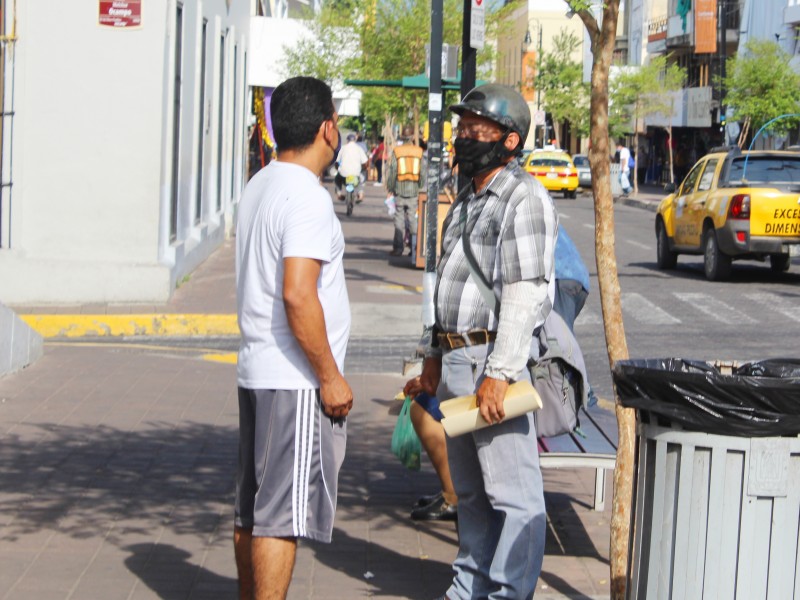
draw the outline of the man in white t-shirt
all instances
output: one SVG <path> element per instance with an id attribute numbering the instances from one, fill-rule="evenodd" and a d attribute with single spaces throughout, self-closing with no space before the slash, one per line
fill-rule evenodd
<path id="1" fill-rule="evenodd" d="M 347 135 L 347 143 L 342 146 L 337 157 L 338 171 L 339 177 L 336 178 L 336 186 L 337 196 L 341 199 L 345 198 L 342 189 L 348 177 L 358 177 L 357 190 L 357 199 L 360 203 L 363 199 L 362 179 L 361 177 L 362 171 L 366 168 L 368 161 L 368 157 L 362 148 L 358 145 L 355 134 L 352 133 Z"/>
<path id="2" fill-rule="evenodd" d="M 617 149 L 619 154 L 620 174 L 620 182 L 623 194 L 627 195 L 631 192 L 630 173 L 630 163 L 631 155 L 629 149 L 620 141 L 617 142 Z"/>
<path id="3" fill-rule="evenodd" d="M 342 373 L 351 320 L 343 267 L 344 238 L 329 195 L 319 182 L 323 172 L 334 159 L 340 135 L 330 89 L 324 82 L 310 77 L 296 77 L 283 82 L 273 93 L 270 108 L 278 156 L 249 181 L 239 206 L 236 239 L 236 270 L 238 317 L 241 336 L 237 370 L 240 418 L 239 464 L 237 474 L 234 542 L 241 598 L 285 598 L 292 574 L 298 536 L 330 543 L 336 505 L 338 472 L 345 454 L 346 418 L 353 404 L 353 394 Z"/>

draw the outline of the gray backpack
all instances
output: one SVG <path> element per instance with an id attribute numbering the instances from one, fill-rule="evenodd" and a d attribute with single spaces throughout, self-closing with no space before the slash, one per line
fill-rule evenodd
<path id="1" fill-rule="evenodd" d="M 541 437 L 550 437 L 573 431 L 579 426 L 578 410 L 587 404 L 589 387 L 584 359 L 577 341 L 564 320 L 556 311 L 552 309 L 531 346 L 531 357 L 528 362 L 528 369 L 534 386 L 542 399 L 542 409 L 534 413 L 537 435 Z"/>

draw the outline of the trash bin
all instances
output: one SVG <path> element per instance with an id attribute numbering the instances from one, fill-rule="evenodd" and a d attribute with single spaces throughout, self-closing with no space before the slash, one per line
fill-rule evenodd
<path id="1" fill-rule="evenodd" d="M 637 410 L 637 471 L 635 475 L 631 554 L 628 577 L 628 597 L 635 599 L 670 598 L 794 598 L 800 575 L 798 568 L 798 525 L 800 521 L 800 397 L 800 359 L 777 359 L 737 365 L 673 359 L 619 361 L 612 372 L 621 404 Z"/>

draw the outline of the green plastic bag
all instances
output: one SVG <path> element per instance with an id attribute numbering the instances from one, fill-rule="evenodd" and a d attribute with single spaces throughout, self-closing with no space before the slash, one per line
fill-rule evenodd
<path id="1" fill-rule="evenodd" d="M 421 465 L 421 443 L 418 437 L 411 421 L 410 412 L 411 400 L 410 396 L 406 396 L 404 403 L 399 414 L 398 419 L 392 437 L 391 448 L 393 453 L 399 458 L 403 465 L 412 470 L 419 470 Z"/>

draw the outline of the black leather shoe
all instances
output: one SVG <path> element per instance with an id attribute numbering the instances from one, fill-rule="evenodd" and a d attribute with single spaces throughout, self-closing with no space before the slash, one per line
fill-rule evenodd
<path id="1" fill-rule="evenodd" d="M 425 495 L 420 497 L 415 504 L 413 508 L 425 507 L 441 499 L 443 495 L 441 491 L 435 494 Z"/>
<path id="2" fill-rule="evenodd" d="M 443 497 L 438 500 L 431 503 L 426 506 L 414 508 L 411 512 L 411 518 L 414 520 L 428 520 L 453 521 L 457 519 L 457 506 L 448 504 Z"/>

